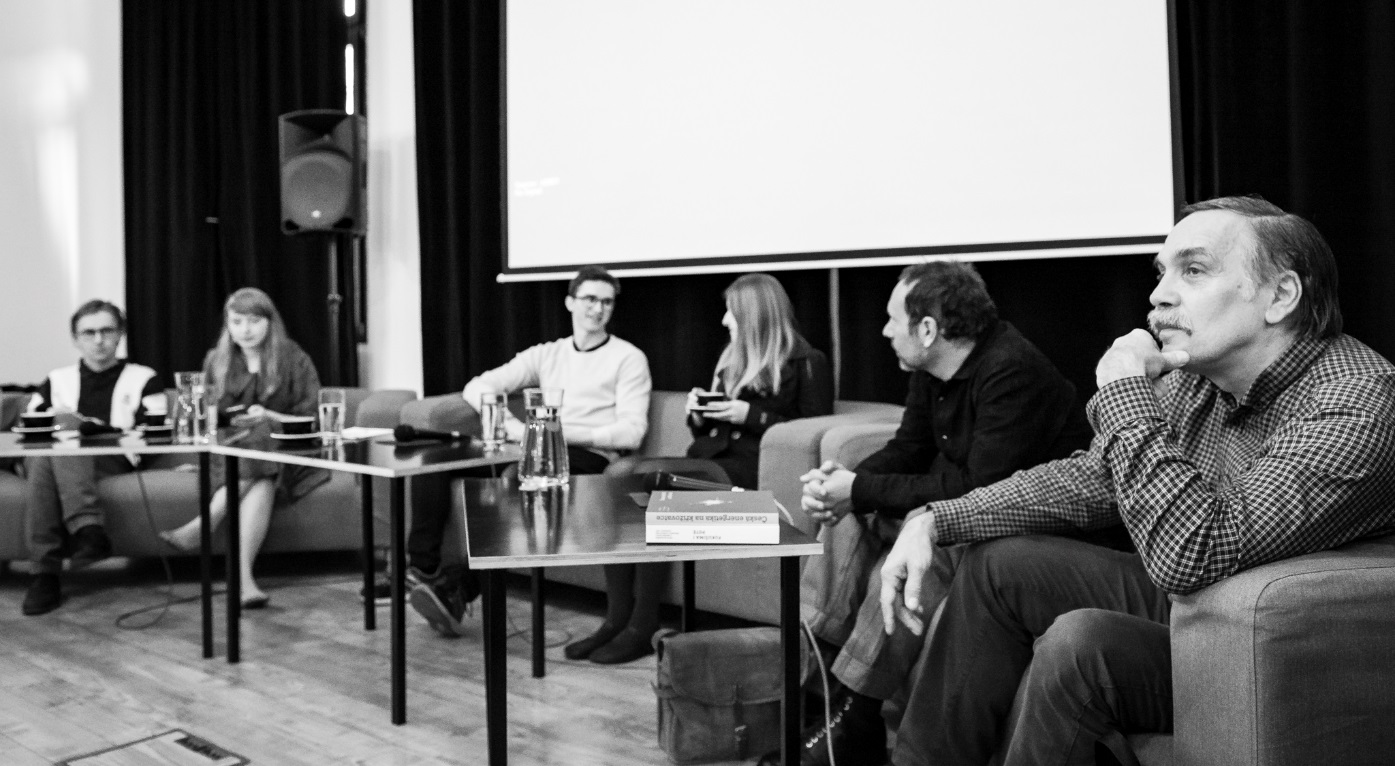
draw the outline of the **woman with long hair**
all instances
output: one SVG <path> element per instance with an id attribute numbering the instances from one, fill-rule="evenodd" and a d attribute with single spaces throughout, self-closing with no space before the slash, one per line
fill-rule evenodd
<path id="1" fill-rule="evenodd" d="M 687 451 L 689 458 L 702 458 L 720 467 L 733 485 L 756 489 L 761 438 L 770 427 L 790 419 L 832 414 L 833 386 L 828 358 L 809 344 L 798 331 L 789 297 L 778 281 L 768 274 L 756 273 L 741 276 L 724 291 L 726 310 L 722 320 L 731 337 L 716 365 L 710 388 L 723 398 L 708 402 L 695 387 L 688 395 L 688 424 L 695 438 Z M 599 663 L 627 662 L 652 652 L 650 639 L 659 626 L 658 605 L 667 564 L 606 565 L 607 616 L 597 632 L 565 647 L 564 654 L 571 659 L 587 658 Z M 611 467 L 620 470 L 648 471 L 665 468 L 661 457 Z"/>
<path id="2" fill-rule="evenodd" d="M 224 307 L 224 326 L 214 348 L 207 353 L 202 370 L 219 412 L 238 412 L 231 424 L 265 434 L 285 420 L 315 415 L 320 384 L 313 362 L 302 348 L 289 338 L 281 316 L 267 294 L 256 288 L 241 288 L 228 298 Z M 246 459 L 240 463 L 240 525 L 241 557 L 239 563 L 242 607 L 249 609 L 265 607 L 269 599 L 253 579 L 252 564 L 266 536 L 278 492 L 292 501 L 328 480 L 328 471 Z M 222 461 L 211 461 L 211 481 L 216 490 L 210 502 L 210 519 L 215 529 L 226 515 L 226 491 Z M 163 539 L 184 552 L 199 550 L 200 520 L 197 516 L 179 528 L 161 533 Z"/>

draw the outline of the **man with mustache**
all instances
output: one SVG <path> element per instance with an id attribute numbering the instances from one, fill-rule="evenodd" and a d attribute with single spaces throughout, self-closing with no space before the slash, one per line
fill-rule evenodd
<path id="1" fill-rule="evenodd" d="M 1341 330 L 1335 259 L 1313 225 L 1257 197 L 1229 197 L 1188 206 L 1159 253 L 1150 327 L 1118 338 L 1097 364 L 1098 392 L 1086 408 L 1096 434 L 1089 451 L 1030 469 L 956 499 L 932 504 L 904 526 L 882 571 L 882 617 L 923 631 L 920 585 L 935 545 L 976 542 L 964 555 L 907 705 L 892 762 L 899 764 L 1029 763 L 1094 764 L 1096 745 L 1127 747 L 1115 733 L 1172 730 L 1168 594 L 1188 594 L 1249 568 L 1395 530 L 1395 366 Z M 1122 520 L 1139 553 L 1129 554 L 1079 543 L 1056 533 L 1096 528 Z"/>

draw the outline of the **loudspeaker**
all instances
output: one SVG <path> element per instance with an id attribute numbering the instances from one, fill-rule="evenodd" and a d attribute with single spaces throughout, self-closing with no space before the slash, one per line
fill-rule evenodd
<path id="1" fill-rule="evenodd" d="M 281 227 L 286 234 L 324 232 L 363 235 L 366 229 L 366 123 L 361 116 L 333 110 L 302 110 L 281 115 L 279 119 L 281 216 Z"/>

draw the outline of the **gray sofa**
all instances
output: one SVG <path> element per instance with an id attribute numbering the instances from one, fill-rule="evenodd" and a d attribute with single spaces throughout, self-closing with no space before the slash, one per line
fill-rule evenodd
<path id="1" fill-rule="evenodd" d="M 106 525 L 116 556 L 152 556 L 171 551 L 154 532 L 182 524 L 198 513 L 198 473 L 189 469 L 197 464 L 197 457 L 185 455 L 146 456 L 144 470 L 105 479 L 97 487 L 106 513 Z M 333 471 L 330 481 L 274 514 L 263 552 L 355 550 L 361 547 L 359 476 Z M 24 520 L 24 482 L 16 466 L 0 467 L 0 562 L 29 558 Z M 394 427 L 404 404 L 417 398 L 414 392 L 390 390 L 372 392 L 359 388 L 347 389 L 346 422 L 359 426 Z M 375 508 L 386 508 L 386 488 L 375 488 Z M 222 550 L 222 535 L 215 535 L 215 549 Z M 150 502 L 148 514 L 142 492 L 142 482 Z"/>
<path id="2" fill-rule="evenodd" d="M 844 428 L 875 424 L 894 429 L 900 418 L 900 406 L 861 402 L 836 402 L 834 415 L 790 421 L 769 429 L 762 440 L 758 488 L 771 490 L 777 499 L 790 510 L 801 527 L 812 534 L 814 525 L 800 511 L 801 486 L 797 477 L 821 462 L 825 449 L 837 447 L 828 435 Z M 778 623 L 778 561 L 774 559 L 696 562 L 696 607 L 705 610 L 773 624 Z M 683 456 L 692 437 L 685 423 L 686 392 L 654 391 L 650 401 L 648 434 L 636 455 L 642 457 Z M 448 394 L 412 401 L 403 407 L 401 422 L 417 427 L 479 433 L 478 414 L 456 394 Z M 604 586 L 600 567 L 566 567 L 546 570 L 547 579 L 603 591 Z M 681 604 L 681 582 L 678 565 L 673 565 L 666 602 Z M 448 546 L 459 548 L 459 531 L 454 529 L 447 534 Z"/>

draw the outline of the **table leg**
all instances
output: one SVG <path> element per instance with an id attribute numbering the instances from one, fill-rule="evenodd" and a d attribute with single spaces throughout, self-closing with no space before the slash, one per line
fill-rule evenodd
<path id="1" fill-rule="evenodd" d="M 404 594 L 405 582 L 405 478 L 395 477 L 390 479 L 390 504 L 391 526 L 390 555 L 391 605 L 390 609 L 391 629 L 391 718 L 393 724 L 400 725 L 406 723 L 405 602 Z"/>
<path id="2" fill-rule="evenodd" d="M 203 658 L 210 658 L 214 657 L 212 558 L 211 554 L 212 538 L 210 510 L 211 494 L 210 463 L 210 453 L 201 451 L 198 455 L 199 481 L 200 550 L 201 592 L 201 611 Z"/>
<path id="3" fill-rule="evenodd" d="M 789 556 L 780 558 L 780 589 L 781 643 L 784 671 L 781 747 L 783 765 L 794 766 L 800 761 L 800 737 L 802 724 L 800 662 L 799 557 Z"/>
<path id="4" fill-rule="evenodd" d="M 226 528 L 227 540 L 226 547 L 227 643 L 228 663 L 240 663 L 240 615 L 241 607 L 239 563 L 240 559 L 240 489 L 239 460 L 236 456 L 225 455 L 225 472 Z"/>
<path id="5" fill-rule="evenodd" d="M 483 582 L 483 613 L 487 740 L 490 766 L 507 766 L 507 720 L 505 628 L 506 617 L 505 602 L 504 574 L 502 570 L 485 570 L 481 572 Z"/>
<path id="6" fill-rule="evenodd" d="M 683 593 L 683 601 L 680 628 L 682 632 L 690 632 L 696 630 L 695 587 L 695 561 L 690 561 L 682 561 Z"/>
<path id="7" fill-rule="evenodd" d="M 373 496 L 373 476 L 363 475 L 360 477 L 364 580 L 363 606 L 364 612 L 364 630 L 376 630 L 375 566 Z"/>
<path id="8" fill-rule="evenodd" d="M 535 566 L 532 571 L 532 677 L 541 679 L 545 674 L 545 629 L 544 622 L 545 591 L 544 568 Z"/>

